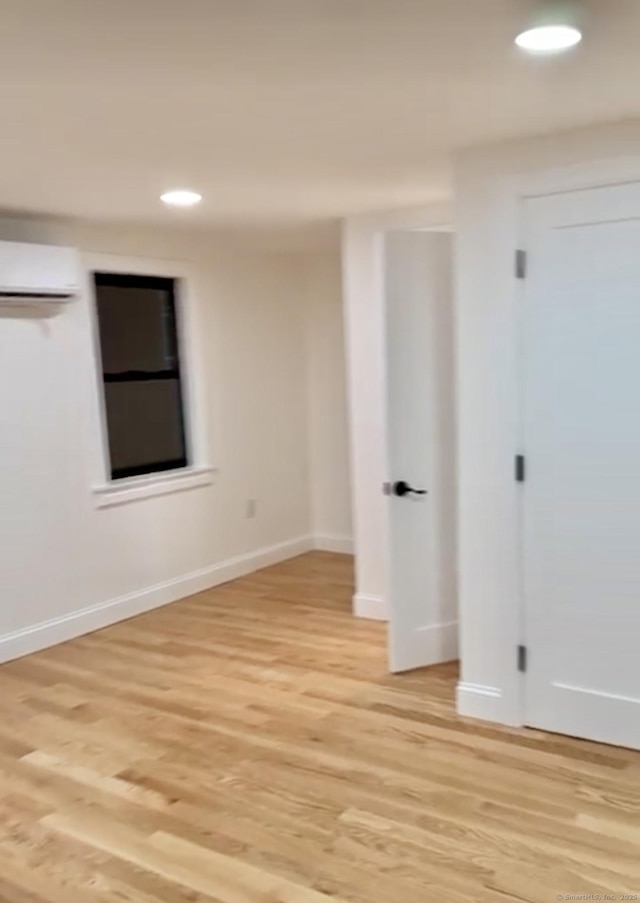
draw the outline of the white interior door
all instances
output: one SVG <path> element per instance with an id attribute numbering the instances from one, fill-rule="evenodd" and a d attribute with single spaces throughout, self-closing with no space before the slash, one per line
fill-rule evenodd
<path id="1" fill-rule="evenodd" d="M 404 671 L 457 658 L 457 626 L 455 572 L 455 539 L 452 296 L 452 235 L 445 233 L 401 232 L 388 234 L 385 243 L 385 279 L 387 322 L 387 422 L 389 482 L 396 491 L 389 496 L 389 638 L 391 671 Z M 427 494 L 402 493 L 400 482 Z"/>
<path id="2" fill-rule="evenodd" d="M 527 476 L 523 487 L 523 576 L 528 663 L 526 677 L 526 723 L 544 729 L 640 749 L 640 183 L 533 199 L 526 203 L 528 268 L 524 303 L 524 446 Z"/>

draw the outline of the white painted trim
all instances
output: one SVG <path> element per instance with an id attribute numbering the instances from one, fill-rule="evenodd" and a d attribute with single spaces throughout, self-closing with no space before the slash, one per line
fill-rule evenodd
<path id="1" fill-rule="evenodd" d="M 214 469 L 205 467 L 203 468 L 191 468 L 159 474 L 154 474 L 149 477 L 139 477 L 123 480 L 92 488 L 96 508 L 105 508 L 122 505 L 131 502 L 211 485 L 214 479 Z"/>
<path id="2" fill-rule="evenodd" d="M 317 534 L 314 539 L 314 545 L 317 550 L 345 554 L 350 555 L 354 555 L 354 545 L 353 538 L 349 536 L 322 534 Z"/>
<path id="3" fill-rule="evenodd" d="M 381 621 L 388 621 L 388 616 L 385 601 L 381 596 L 375 596 L 362 593 L 356 593 L 353 598 L 353 613 L 355 617 L 372 620 Z"/>
<path id="4" fill-rule="evenodd" d="M 476 719 L 504 723 L 511 723 L 510 719 L 505 718 L 503 694 L 498 688 L 459 682 L 456 690 L 457 704 L 457 711 L 459 715 Z"/>
<path id="5" fill-rule="evenodd" d="M 640 179 L 640 163 L 637 156 L 620 158 L 610 157 L 591 162 L 584 162 L 570 166 L 558 167 L 531 172 L 515 177 L 513 185 L 516 193 L 520 198 L 542 197 L 553 194 L 562 194 L 609 186 L 637 183 Z"/>
<path id="6" fill-rule="evenodd" d="M 83 609 L 0 637 L 0 663 L 21 657 L 100 629 L 186 597 L 239 578 L 255 571 L 278 563 L 312 550 L 314 543 L 312 537 L 301 537 L 238 556 L 191 573 L 129 594 L 125 596 Z"/>

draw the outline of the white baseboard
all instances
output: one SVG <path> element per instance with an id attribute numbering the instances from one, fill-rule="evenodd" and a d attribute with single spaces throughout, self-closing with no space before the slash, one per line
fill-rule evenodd
<path id="1" fill-rule="evenodd" d="M 353 612 L 356 617 L 373 620 L 382 621 L 387 621 L 388 618 L 385 601 L 382 597 L 358 593 L 353 596 Z"/>
<path id="2" fill-rule="evenodd" d="M 498 722 L 504 722 L 504 703 L 501 689 L 492 687 L 459 682 L 457 688 L 457 711 L 459 715 L 484 720 Z"/>
<path id="3" fill-rule="evenodd" d="M 316 546 L 312 537 L 302 537 L 241 555 L 216 564 L 212 566 L 113 600 L 77 611 L 0 637 L 0 663 L 15 659 L 103 628 L 180 599 L 225 583 L 253 572 L 312 550 Z"/>
<path id="4" fill-rule="evenodd" d="M 352 537 L 340 535 L 335 535 L 319 534 L 314 537 L 314 545 L 315 549 L 322 551 L 352 555 L 354 554 L 354 543 Z"/>

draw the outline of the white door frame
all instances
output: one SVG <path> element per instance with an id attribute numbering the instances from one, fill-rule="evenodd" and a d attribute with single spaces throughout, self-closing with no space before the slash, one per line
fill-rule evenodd
<path id="1" fill-rule="evenodd" d="M 640 182 L 640 158 L 628 158 L 544 171 L 514 179 L 512 193 L 517 205 L 517 248 L 526 251 L 525 231 L 526 227 L 525 201 L 551 195 Z M 524 496 L 514 480 L 514 490 L 518 495 L 518 528 L 517 559 L 515 563 L 519 576 L 519 593 L 517 619 L 510 619 L 505 636 L 508 640 L 507 654 L 513 656 L 513 651 L 520 645 L 528 645 L 525 633 L 525 601 L 522 575 L 524 564 L 523 526 Z M 517 379 L 518 384 L 517 440 L 514 454 L 527 452 L 524 443 L 524 410 L 523 406 L 524 370 L 524 361 L 520 351 L 524 337 L 524 312 L 523 305 L 526 283 L 514 279 L 513 301 L 514 305 L 515 335 L 519 346 Z M 511 700 L 512 714 L 505 722 L 523 726 L 526 722 L 525 682 L 527 675 L 514 670 L 515 678 Z"/>
<path id="2" fill-rule="evenodd" d="M 449 204 L 438 204 L 432 206 L 374 213 L 344 220 L 342 240 L 343 266 L 343 287 L 349 418 L 356 589 L 353 601 L 353 613 L 359 617 L 388 621 L 388 507 L 381 486 L 388 478 L 387 455 L 386 370 L 385 353 L 386 345 L 383 234 L 388 231 L 425 229 L 442 230 L 450 228 L 452 213 Z"/>

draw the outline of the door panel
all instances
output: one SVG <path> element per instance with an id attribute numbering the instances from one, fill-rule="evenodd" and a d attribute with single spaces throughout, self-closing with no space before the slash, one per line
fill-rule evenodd
<path id="1" fill-rule="evenodd" d="M 389 481 L 405 481 L 415 488 L 428 490 L 428 495 L 393 495 L 389 497 L 390 599 L 390 670 L 403 671 L 457 658 L 457 623 L 455 589 L 454 444 L 452 329 L 452 235 L 444 233 L 405 232 L 388 234 L 385 247 L 387 326 L 387 397 Z"/>
<path id="2" fill-rule="evenodd" d="M 530 657 L 526 682 L 526 721 L 532 726 L 640 749 L 640 396 L 640 185 L 626 185 L 529 200 L 526 205 L 529 268 L 524 300 L 524 448 L 527 458 L 527 478 L 523 490 L 523 582 L 525 597 L 525 630 Z"/>

